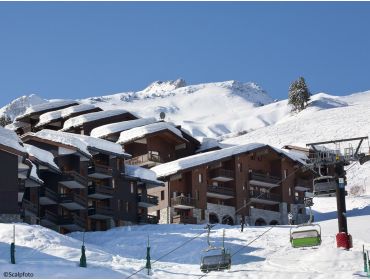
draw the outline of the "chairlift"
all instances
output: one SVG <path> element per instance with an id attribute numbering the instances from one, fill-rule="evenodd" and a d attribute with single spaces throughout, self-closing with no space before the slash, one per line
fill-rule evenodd
<path id="1" fill-rule="evenodd" d="M 212 253 L 208 255 L 203 256 L 201 260 L 200 269 L 203 273 L 207 273 L 211 271 L 220 271 L 228 269 L 232 268 L 231 267 L 231 256 L 230 252 L 226 249 L 225 249 L 224 245 L 225 229 L 223 232 L 223 244 L 221 248 L 214 247 L 210 245 L 209 237 L 210 231 L 210 229 L 215 225 L 207 225 L 206 229 L 208 229 L 208 247 L 205 251 L 207 252 L 217 250 L 221 250 L 221 253 L 216 254 Z"/>
<path id="2" fill-rule="evenodd" d="M 298 225 L 295 227 L 290 229 L 290 241 L 292 245 L 293 248 L 312 247 L 321 245 L 321 226 L 318 224 L 312 224 L 313 217 L 312 212 L 311 206 L 309 206 L 310 216 L 309 220 L 306 224 Z"/>
<path id="3" fill-rule="evenodd" d="M 314 179 L 313 182 L 313 193 L 315 197 L 335 196 L 337 187 L 337 183 L 334 177 L 332 176 L 321 176 L 319 177 Z"/>

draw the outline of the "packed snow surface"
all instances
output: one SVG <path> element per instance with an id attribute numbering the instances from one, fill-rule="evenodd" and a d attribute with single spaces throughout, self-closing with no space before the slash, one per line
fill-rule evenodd
<path id="1" fill-rule="evenodd" d="M 40 115 L 38 124 L 35 126 L 41 126 L 49 123 L 53 121 L 53 120 L 57 120 L 61 118 L 65 118 L 75 113 L 77 113 L 91 110 L 96 108 L 95 106 L 87 104 L 80 104 L 78 105 L 77 105 L 65 108 L 66 109 L 57 110 L 45 113 L 41 115 Z"/>
<path id="2" fill-rule="evenodd" d="M 24 146 L 26 148 L 27 152 L 29 155 L 34 157 L 41 162 L 45 163 L 51 166 L 57 170 L 59 170 L 59 168 L 55 163 L 53 154 L 48 151 L 44 150 L 32 145 L 28 144 L 25 143 Z"/>
<path id="3" fill-rule="evenodd" d="M 363 279 L 365 275 L 363 271 L 362 244 L 370 251 L 370 195 L 347 197 L 348 228 L 353 238 L 353 248 L 348 251 L 336 248 L 335 238 L 338 228 L 336 217 L 336 198 L 314 198 L 315 218 L 322 227 L 322 243 L 319 248 L 293 249 L 289 242 L 289 234 L 290 226 L 274 226 L 267 232 L 270 226 L 248 226 L 240 233 L 240 226 L 217 225 L 211 231 L 211 241 L 214 246 L 221 246 L 223 229 L 225 229 L 225 247 L 230 250 L 232 257 L 232 265 L 229 271 L 212 272 L 204 276 L 199 267 L 201 256 L 218 251 L 205 252 L 207 245 L 206 233 L 203 225 L 151 225 L 118 227 L 105 232 L 85 232 L 87 268 L 78 267 L 80 257 L 83 233 L 77 232 L 65 236 L 37 225 L 16 224 L 16 265 L 10 264 L 9 253 L 0 254 L 0 275 L 8 271 L 22 271 L 34 273 L 34 278 L 121 278 L 127 278 L 136 272 L 131 278 L 164 278 L 168 279 L 179 278 L 219 278 L 224 279 L 233 278 L 237 279 L 256 278 L 281 279 L 314 278 Z M 8 252 L 12 240 L 13 224 L 0 224 L 0 252 Z M 145 268 L 147 239 L 149 235 L 150 240 L 152 269 L 149 277 Z"/>
<path id="4" fill-rule="evenodd" d="M 58 108 L 70 105 L 71 106 L 79 103 L 74 100 L 58 100 L 56 101 L 51 101 L 35 105 L 28 108 L 27 109 L 23 115 L 17 117 L 16 120 L 23 117 L 27 116 L 33 113 L 40 112 L 47 110 L 57 109 Z"/>
<path id="5" fill-rule="evenodd" d="M 27 134 L 35 137 L 67 145 L 74 147 L 78 149 L 88 156 L 92 156 L 90 152 L 90 149 L 98 150 L 123 156 L 130 156 L 129 154 L 125 153 L 120 145 L 113 143 L 109 141 L 89 136 L 81 135 L 70 133 L 45 129 L 35 133 L 31 133 Z"/>
<path id="6" fill-rule="evenodd" d="M 123 144 L 134 141 L 134 140 L 142 138 L 146 135 L 149 134 L 167 130 L 173 133 L 179 137 L 184 139 L 184 141 L 187 141 L 183 136 L 180 130 L 175 127 L 174 124 L 165 122 L 156 122 L 158 123 L 154 123 L 138 127 L 133 128 L 125 131 L 122 131 L 118 140 L 117 143 Z"/>
<path id="7" fill-rule="evenodd" d="M 94 137 L 103 138 L 109 135 L 127 130 L 137 127 L 150 124 L 156 122 L 156 118 L 139 118 L 141 119 L 127 121 L 119 122 L 105 125 L 95 128 L 91 131 L 90 135 Z"/>
<path id="8" fill-rule="evenodd" d="M 161 185 L 165 184 L 161 181 L 157 180 L 156 173 L 148 169 L 144 168 L 138 166 L 125 164 L 125 174 L 129 176 L 142 179 L 156 183 Z"/>
<path id="9" fill-rule="evenodd" d="M 4 128 L 0 126 L 0 144 L 11 148 L 17 150 L 21 153 L 26 153 L 26 150 L 23 146 L 22 142 L 14 131 Z"/>
<path id="10" fill-rule="evenodd" d="M 62 130 L 67 130 L 73 127 L 77 127 L 84 124 L 85 123 L 92 122 L 101 119 L 103 119 L 123 114 L 128 113 L 128 111 L 121 109 L 118 109 L 114 110 L 109 110 L 84 114 L 79 116 L 73 117 L 69 119 L 65 122 Z"/>

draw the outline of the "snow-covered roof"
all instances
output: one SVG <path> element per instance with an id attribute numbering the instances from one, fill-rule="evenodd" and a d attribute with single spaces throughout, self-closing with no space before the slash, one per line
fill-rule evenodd
<path id="1" fill-rule="evenodd" d="M 37 173 L 37 169 L 36 165 L 29 160 L 25 160 L 30 163 L 31 167 L 30 174 L 29 173 L 29 178 L 33 180 L 34 181 L 35 181 L 40 184 L 43 184 L 44 183 L 42 179 L 40 179 Z"/>
<path id="2" fill-rule="evenodd" d="M 151 183 L 153 184 L 164 185 L 164 182 L 157 180 L 156 173 L 148 169 L 137 166 L 131 165 L 127 165 L 126 163 L 125 168 L 125 175 L 136 178 L 145 182 Z"/>
<path id="3" fill-rule="evenodd" d="M 159 123 L 155 123 L 139 127 L 133 128 L 132 129 L 121 132 L 120 136 L 117 142 L 117 143 L 122 144 L 123 144 L 134 141 L 134 140 L 142 138 L 146 135 L 149 134 L 165 130 L 168 130 L 175 134 L 179 137 L 187 141 L 182 135 L 181 131 L 175 127 L 172 123 L 164 122 L 157 122 Z"/>
<path id="4" fill-rule="evenodd" d="M 23 136 L 25 137 L 29 136 L 63 144 L 74 147 L 87 156 L 92 157 L 91 150 L 93 150 L 124 157 L 130 157 L 130 155 L 124 152 L 121 146 L 115 143 L 105 140 L 89 136 L 82 135 L 52 130 L 44 129 L 40 131 L 35 133 L 29 133 Z"/>
<path id="5" fill-rule="evenodd" d="M 205 138 L 207 137 L 203 138 L 201 144 L 200 148 L 195 152 L 199 153 L 197 152 L 202 152 L 210 149 L 217 148 L 221 149 L 227 147 L 228 145 L 220 143 L 216 139 L 212 138 Z"/>
<path id="6" fill-rule="evenodd" d="M 109 110 L 97 112 L 89 113 L 74 117 L 67 120 L 64 124 L 62 131 L 65 131 L 73 127 L 77 127 L 86 123 L 101 119 L 107 118 L 119 115 L 126 113 L 130 113 L 128 111 L 121 109 L 116 109 L 114 110 Z"/>
<path id="7" fill-rule="evenodd" d="M 27 109 L 23 115 L 17 117 L 16 120 L 21 119 L 30 115 L 34 113 L 41 112 L 46 110 L 50 110 L 56 108 L 58 108 L 70 105 L 78 104 L 79 103 L 74 100 L 60 100 L 56 101 L 52 101 L 40 104 L 35 105 L 28 108 Z"/>
<path id="8" fill-rule="evenodd" d="M 133 120 L 114 123 L 101 126 L 93 129 L 90 134 L 91 136 L 100 138 L 116 133 L 131 129 L 133 128 L 142 126 L 150 124 L 156 122 L 156 118 L 141 118 L 139 119 Z"/>
<path id="9" fill-rule="evenodd" d="M 4 128 L 0 126 L 0 144 L 4 146 L 8 147 L 17 151 L 21 153 L 26 153 L 26 149 L 23 147 L 23 143 L 22 142 L 18 136 L 14 131 Z"/>
<path id="10" fill-rule="evenodd" d="M 27 152 L 30 156 L 34 157 L 39 161 L 48 165 L 54 169 L 60 171 L 59 167 L 58 167 L 54 161 L 54 157 L 53 154 L 48 151 L 44 150 L 32 145 L 28 144 L 25 143 L 24 146 L 26 148 Z"/>
<path id="11" fill-rule="evenodd" d="M 58 110 L 53 111 L 42 114 L 39 118 L 39 123 L 35 126 L 38 127 L 47 124 L 55 120 L 62 118 L 66 118 L 71 115 L 75 113 L 77 113 L 91 110 L 96 108 L 98 108 L 93 105 L 87 104 L 81 104 L 77 105 Z"/>
<path id="12" fill-rule="evenodd" d="M 7 125 L 4 127 L 7 129 L 15 131 L 20 128 L 27 126 L 28 124 L 24 122 L 18 121 L 14 121 L 14 122 Z"/>
<path id="13" fill-rule="evenodd" d="M 305 163 L 303 157 L 305 155 L 288 152 L 265 144 L 259 143 L 250 143 L 248 144 L 240 145 L 222 149 L 220 150 L 212 151 L 194 155 L 192 156 L 186 157 L 170 162 L 159 165 L 150 169 L 157 174 L 157 178 L 164 177 L 175 174 L 179 171 L 198 166 L 222 159 L 257 149 L 263 147 L 270 147 L 277 152 L 281 153 L 295 161 L 298 161 L 303 164 Z"/>

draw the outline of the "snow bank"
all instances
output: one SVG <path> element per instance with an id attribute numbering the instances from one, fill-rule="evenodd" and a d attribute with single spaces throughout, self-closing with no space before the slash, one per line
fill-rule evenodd
<path id="1" fill-rule="evenodd" d="M 130 157 L 130 155 L 124 152 L 121 146 L 112 142 L 97 138 L 89 136 L 81 135 L 70 133 L 45 129 L 35 133 L 30 133 L 26 135 L 33 136 L 55 142 L 72 146 L 78 149 L 88 156 L 92 156 L 90 152 L 91 149 L 105 152 L 109 154 L 113 154 L 126 157 Z"/>
<path id="2" fill-rule="evenodd" d="M 157 122 L 159 123 L 155 123 L 139 127 L 134 128 L 121 132 L 120 136 L 117 142 L 117 143 L 122 144 L 124 144 L 128 142 L 131 142 L 137 139 L 143 138 L 145 135 L 161 131 L 168 130 L 170 131 L 179 137 L 184 139 L 184 141 L 187 141 L 182 135 L 181 131 L 175 127 L 172 123 L 162 122 Z"/>
<path id="3" fill-rule="evenodd" d="M 62 131 L 65 131 L 73 127 L 77 127 L 86 123 L 94 121 L 101 119 L 107 118 L 119 115 L 126 113 L 128 113 L 128 111 L 121 109 L 118 109 L 114 110 L 109 110 L 97 112 L 89 113 L 74 117 L 67 120 L 64 124 Z"/>
<path id="4" fill-rule="evenodd" d="M 96 107 L 88 104 L 79 104 L 79 105 L 68 107 L 64 109 L 48 112 L 41 115 L 40 114 L 38 125 L 37 123 L 36 127 L 42 126 L 60 118 L 66 118 L 71 115 L 75 113 L 87 111 L 91 110 L 98 107 Z"/>
<path id="5" fill-rule="evenodd" d="M 125 168 L 125 174 L 129 176 L 141 179 L 152 182 L 156 184 L 162 185 L 165 183 L 164 182 L 157 180 L 156 173 L 148 169 L 137 166 L 131 165 L 127 165 L 126 163 Z"/>
<path id="6" fill-rule="evenodd" d="M 156 122 L 156 118 L 141 118 L 141 119 L 119 122 L 105 125 L 95 128 L 91 131 L 90 135 L 94 137 L 100 138 L 116 133 L 131 129 L 137 127 L 147 125 Z"/>
<path id="7" fill-rule="evenodd" d="M 33 113 L 40 112 L 51 109 L 58 108 L 65 106 L 78 104 L 79 103 L 73 100 L 59 100 L 57 101 L 51 101 L 35 105 L 28 108 L 23 115 L 17 117 L 16 120 L 17 120 L 32 114 Z"/>
<path id="8" fill-rule="evenodd" d="M 22 142 L 19 138 L 15 132 L 8 129 L 4 128 L 0 126 L 0 144 L 11 148 L 17 150 L 22 153 L 26 153 L 26 149 L 23 146 Z"/>
<path id="9" fill-rule="evenodd" d="M 26 149 L 28 154 L 34 157 L 39 161 L 47 164 L 53 167 L 54 169 L 59 170 L 60 170 L 56 163 L 55 163 L 53 154 L 45 150 L 39 148 L 35 146 L 28 144 L 25 143 L 24 146 Z"/>

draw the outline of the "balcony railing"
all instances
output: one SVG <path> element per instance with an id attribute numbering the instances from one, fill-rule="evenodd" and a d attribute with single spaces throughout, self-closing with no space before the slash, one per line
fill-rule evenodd
<path id="1" fill-rule="evenodd" d="M 45 210 L 45 213 L 43 217 L 41 218 L 44 219 L 45 219 L 55 224 L 56 226 L 58 223 L 58 215 L 48 210 Z"/>
<path id="2" fill-rule="evenodd" d="M 181 196 L 177 196 L 179 197 L 171 198 L 171 205 L 172 207 L 181 206 L 192 207 L 192 208 L 196 207 L 197 204 L 195 199 L 190 197 Z"/>
<path id="3" fill-rule="evenodd" d="M 112 187 L 108 186 L 94 184 L 88 187 L 88 195 L 99 194 L 100 194 L 108 196 L 113 196 L 114 189 Z"/>
<path id="4" fill-rule="evenodd" d="M 275 194 L 268 192 L 261 192 L 253 190 L 249 192 L 250 198 L 260 199 L 263 200 L 267 200 L 276 202 L 280 202 L 281 200 L 281 196 L 277 194 Z"/>
<path id="5" fill-rule="evenodd" d="M 177 224 L 181 224 L 179 223 L 186 224 L 197 224 L 197 220 L 196 217 L 187 216 L 183 216 L 177 215 L 172 217 L 172 223 Z"/>
<path id="6" fill-rule="evenodd" d="M 89 207 L 88 210 L 88 216 L 99 215 L 109 216 L 113 216 L 113 209 L 109 207 L 103 207 L 99 206 L 101 207 Z"/>
<path id="7" fill-rule="evenodd" d="M 231 196 L 235 196 L 235 193 L 233 189 L 225 187 L 215 186 L 208 186 L 207 188 L 207 192 L 219 194 L 224 195 Z"/>
<path id="8" fill-rule="evenodd" d="M 217 177 L 228 178 L 233 179 L 234 177 L 234 171 L 232 170 L 230 170 L 219 168 L 211 171 L 210 176 L 212 178 L 219 178 Z"/>
<path id="9" fill-rule="evenodd" d="M 87 186 L 88 184 L 88 178 L 73 170 L 68 170 L 70 171 L 63 171 L 63 173 L 67 175 L 67 176 L 71 178 L 82 185 Z"/>
<path id="10" fill-rule="evenodd" d="M 58 202 L 61 203 L 69 203 L 74 202 L 81 205 L 82 206 L 86 207 L 87 203 L 87 199 L 86 197 L 76 193 L 68 193 L 66 194 L 61 194 L 57 195 L 59 196 Z"/>
<path id="11" fill-rule="evenodd" d="M 250 172 L 249 175 L 249 180 L 254 180 L 268 183 L 275 184 L 280 184 L 281 180 L 281 178 L 275 176 L 271 176 L 266 174 L 254 172 Z"/>
<path id="12" fill-rule="evenodd" d="M 88 170 L 89 174 L 94 173 L 100 173 L 104 174 L 109 175 L 111 176 L 113 172 L 112 168 L 108 165 L 98 164 L 100 163 L 95 163 L 91 166 L 89 166 Z"/>
<path id="13" fill-rule="evenodd" d="M 138 202 L 141 202 L 154 205 L 158 205 L 158 197 L 156 196 L 154 196 L 146 194 L 147 195 L 142 194 L 138 194 Z"/>
<path id="14" fill-rule="evenodd" d="M 41 189 L 40 193 L 40 197 L 46 197 L 56 202 L 58 201 L 58 194 L 50 189 L 45 187 Z"/>
<path id="15" fill-rule="evenodd" d="M 28 211 L 37 215 L 38 213 L 38 209 L 37 205 L 31 202 L 30 201 L 23 198 L 22 205 L 22 206 L 24 210 L 28 210 Z"/>
<path id="16" fill-rule="evenodd" d="M 150 215 L 138 215 L 138 223 L 155 224 L 159 223 L 158 222 L 158 218 L 156 216 Z"/>
<path id="17" fill-rule="evenodd" d="M 149 152 L 146 154 L 135 157 L 132 158 L 126 161 L 127 164 L 134 165 L 141 165 L 145 164 L 149 162 L 162 163 L 164 163 L 164 161 L 158 154 L 150 152 Z"/>

